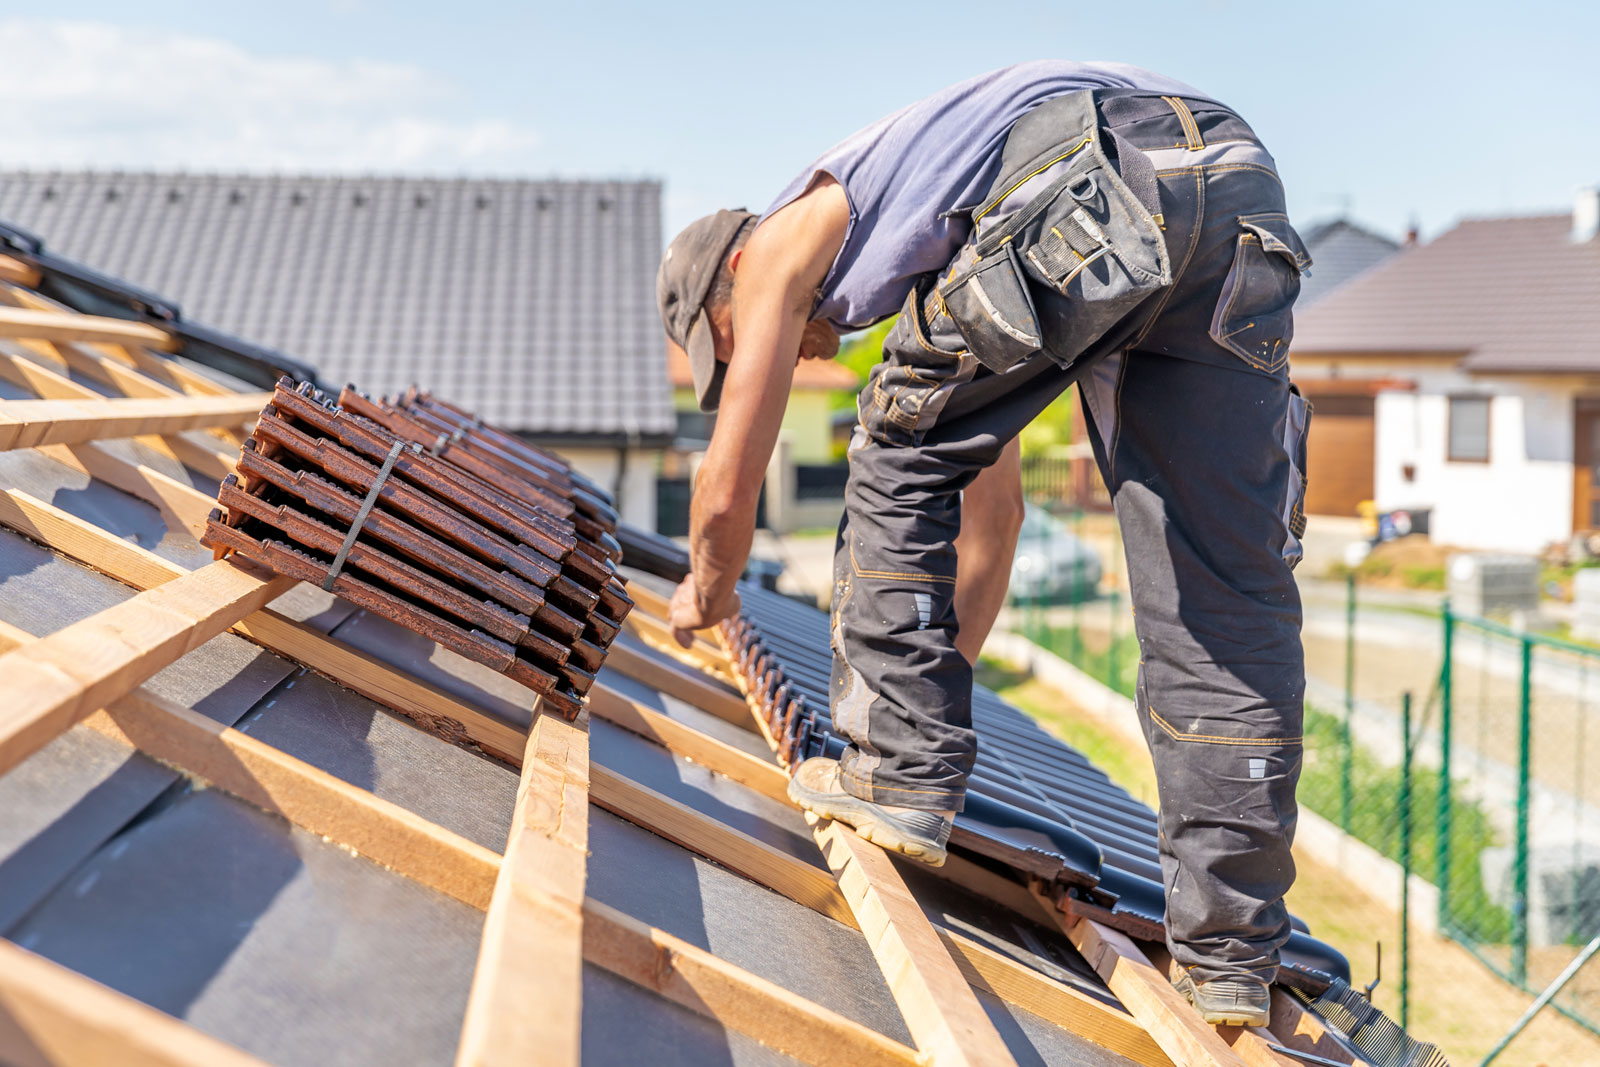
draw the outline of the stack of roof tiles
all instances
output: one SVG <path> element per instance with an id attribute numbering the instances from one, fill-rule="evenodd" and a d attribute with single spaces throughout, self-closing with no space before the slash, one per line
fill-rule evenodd
<path id="1" fill-rule="evenodd" d="M 507 675 L 540 694 L 545 707 L 573 719 L 632 603 L 614 567 L 622 552 L 613 534 L 617 517 L 606 494 L 558 459 L 441 400 L 414 390 L 394 400 L 376 401 L 346 387 L 336 404 L 311 386 L 284 378 L 241 451 L 237 474 L 223 481 L 203 542 L 220 557 L 234 553 L 285 575 L 312 582 Z"/>

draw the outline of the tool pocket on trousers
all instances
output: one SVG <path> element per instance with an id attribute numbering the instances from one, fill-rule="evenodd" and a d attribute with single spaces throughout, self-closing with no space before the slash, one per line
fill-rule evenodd
<path id="1" fill-rule="evenodd" d="M 1287 370 L 1293 327 L 1292 308 L 1300 289 L 1302 275 L 1311 266 L 1311 258 L 1284 214 L 1275 212 L 1238 217 L 1241 229 L 1232 266 L 1224 282 L 1210 329 L 1211 337 L 1260 372 L 1276 375 Z"/>
<path id="2" fill-rule="evenodd" d="M 996 251 L 979 259 L 961 273 L 956 283 L 939 291 L 944 307 L 971 350 L 984 365 L 997 372 L 1002 372 L 1042 350 L 1043 342 L 1031 294 L 1013 243 L 1007 241 Z"/>
<path id="3" fill-rule="evenodd" d="M 979 363 L 967 348 L 950 348 L 956 333 L 947 319 L 930 329 L 931 316 L 942 316 L 937 300 L 924 285 L 917 285 L 909 295 L 899 317 L 884 343 L 884 360 L 873 368 L 858 401 L 858 421 L 867 434 L 880 443 L 899 446 L 919 446 L 943 409 L 952 390 L 973 378 Z"/>
<path id="4" fill-rule="evenodd" d="M 1290 469 L 1283 517 L 1286 531 L 1286 537 L 1283 555 L 1292 570 L 1303 558 L 1302 540 L 1306 531 L 1305 501 L 1308 488 L 1308 469 L 1307 465 L 1308 443 L 1313 406 L 1301 395 L 1297 387 L 1291 383 L 1285 429 L 1285 448 L 1290 464 Z"/>
<path id="5" fill-rule="evenodd" d="M 1020 183 L 1007 184 L 975 213 L 975 239 L 938 288 L 952 317 L 980 361 L 999 372 L 1041 349 L 1062 366 L 1068 365 L 1149 298 L 1172 283 L 1171 263 L 1164 237 L 1150 207 L 1135 194 L 1103 150 L 1098 131 L 1091 129 Z M 1149 166 L 1140 154 L 1136 165 Z"/>

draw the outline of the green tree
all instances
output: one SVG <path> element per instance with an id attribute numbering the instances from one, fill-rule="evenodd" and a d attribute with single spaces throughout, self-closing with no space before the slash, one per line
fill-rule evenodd
<path id="1" fill-rule="evenodd" d="M 1055 447 L 1071 443 L 1075 390 L 1059 397 L 1031 424 L 1022 431 L 1021 438 L 1024 456 L 1041 454 Z M 870 370 L 882 360 L 883 344 L 898 317 L 892 317 L 866 330 L 852 335 L 843 342 L 836 360 L 856 373 L 859 381 L 864 385 Z M 838 392 L 832 400 L 832 410 L 841 410 L 855 407 L 856 397 L 848 393 Z"/>

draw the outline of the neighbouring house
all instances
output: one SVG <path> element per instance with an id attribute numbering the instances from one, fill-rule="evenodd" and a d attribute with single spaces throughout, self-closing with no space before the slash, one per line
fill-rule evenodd
<path id="1" fill-rule="evenodd" d="M 1313 402 L 1308 512 L 1350 515 L 1360 500 L 1373 499 L 1380 509 L 1430 508 L 1432 537 L 1442 542 L 1480 549 L 1535 551 L 1580 531 L 1600 528 L 1600 238 L 1600 189 L 1581 190 L 1571 213 L 1466 220 L 1427 245 L 1408 248 L 1346 284 L 1297 317 L 1292 357 L 1295 379 Z"/>
<path id="2" fill-rule="evenodd" d="M 1303 281 L 1296 307 L 1297 313 L 1305 311 L 1345 283 L 1381 263 L 1400 249 L 1401 243 L 1340 217 L 1311 224 L 1301 230 L 1301 236 L 1313 260 L 1313 267 Z"/>
<path id="3" fill-rule="evenodd" d="M 842 395 L 853 396 L 861 385 L 854 371 L 832 360 L 799 360 L 773 460 L 768 471 L 760 515 L 761 524 L 778 532 L 836 524 L 843 508 L 844 450 L 836 435 L 837 399 Z M 659 504 L 662 531 L 675 534 L 687 531 L 692 453 L 703 449 L 714 425 L 715 415 L 701 412 L 695 397 L 691 370 L 686 355 L 674 352 L 667 361 L 677 422 L 678 449 L 664 461 Z"/>
<path id="4" fill-rule="evenodd" d="M 182 306 L 184 316 L 282 350 L 315 366 L 324 381 L 388 395 L 419 381 L 490 421 L 563 453 L 590 478 L 613 491 L 629 521 L 653 527 L 660 456 L 676 429 L 653 287 L 661 250 L 661 190 L 658 182 L 270 176 L 0 170 L 0 219 L 37 234 L 50 250 L 158 293 Z"/>
<path id="5" fill-rule="evenodd" d="M 810 466 L 833 463 L 843 451 L 836 448 L 833 433 L 834 399 L 841 391 L 854 395 L 861 386 L 856 374 L 842 364 L 829 360 L 806 359 L 798 362 L 781 432 L 788 441 L 793 462 Z M 668 374 L 672 387 L 679 439 L 686 443 L 708 441 L 715 416 L 700 412 L 694 393 L 692 376 L 687 357 L 678 352 L 668 358 Z"/>

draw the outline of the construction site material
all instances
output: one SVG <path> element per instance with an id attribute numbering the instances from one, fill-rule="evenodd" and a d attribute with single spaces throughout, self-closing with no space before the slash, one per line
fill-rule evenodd
<path id="1" fill-rule="evenodd" d="M 211 495 L 183 483 L 179 452 L 103 440 L 123 424 L 84 425 L 82 442 L 14 453 L 0 471 L 0 561 L 0 666 L 27 683 L 14 763 L 0 771 L 0 933 L 33 953 L 0 942 L 0 1058 L 27 1064 L 160 1063 L 528 1062 L 793 1064 L 1044 1063 L 1065 1067 L 1176 1066 L 1161 1037 L 1117 999 L 1061 930 L 1091 906 L 1129 920 L 1115 867 L 1137 860 L 1139 806 L 1105 790 L 1106 840 L 1059 822 L 968 821 L 956 852 L 938 873 L 904 866 L 837 825 L 805 826 L 760 730 L 807 719 L 825 671 L 825 621 L 809 608 L 761 622 L 760 677 L 790 680 L 792 697 L 741 695 L 747 673 L 708 632 L 688 651 L 651 647 L 671 638 L 655 597 L 633 617 L 614 568 L 620 543 L 654 540 L 626 526 L 610 541 L 610 504 L 597 489 L 420 392 L 358 415 L 294 390 L 263 416 L 213 519 Z M 276 542 L 318 586 L 354 576 L 380 594 L 501 646 L 560 682 L 550 692 L 577 698 L 559 669 L 579 662 L 591 715 L 549 716 L 555 702 L 478 659 L 307 585 L 207 559 L 191 533 Z M 1056 778 L 1089 798 L 1101 779 L 1087 762 L 980 692 L 999 737 L 1012 740 L 995 790 Z M 181 381 L 180 365 L 132 344 L 116 393 Z M 66 390 L 42 349 L 13 366 L 22 391 Z M 1287 1064 L 1263 1041 L 1222 1035 L 1245 1063 Z M 1080 837 L 1106 857 L 1092 883 Z M 1273 1021 L 1279 1039 L 1316 1019 Z M 581 642 L 619 652 L 602 665 Z"/>
<path id="2" fill-rule="evenodd" d="M 234 552 L 276 572 L 315 584 L 500 672 L 543 695 L 546 708 L 573 719 L 631 604 L 613 568 L 621 549 L 611 534 L 617 515 L 591 486 L 561 463 L 419 392 L 394 405 L 378 403 L 346 388 L 337 407 L 309 386 L 284 380 L 279 384 L 240 452 L 237 475 L 223 479 L 216 501 L 225 510 L 211 517 L 201 540 L 223 557 Z"/>

